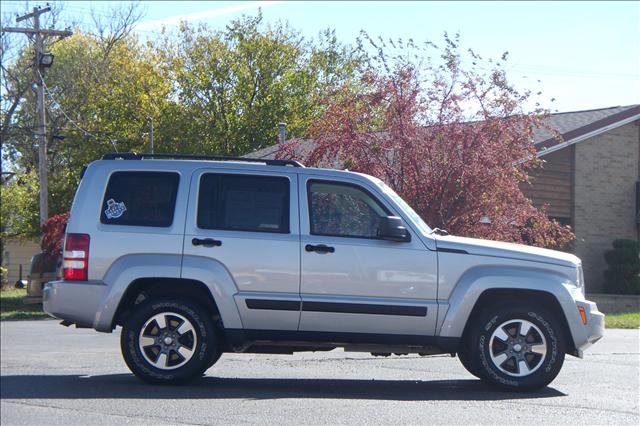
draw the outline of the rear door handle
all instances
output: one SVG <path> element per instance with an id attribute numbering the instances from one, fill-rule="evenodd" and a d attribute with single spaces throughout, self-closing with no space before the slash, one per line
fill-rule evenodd
<path id="1" fill-rule="evenodd" d="M 326 253 L 334 253 L 336 248 L 322 244 L 316 245 L 308 244 L 304 247 L 307 252 Z"/>
<path id="2" fill-rule="evenodd" d="M 221 246 L 222 242 L 218 240 L 216 240 L 212 238 L 198 239 L 200 238 L 193 238 L 192 241 L 192 245 L 197 246 L 212 247 Z"/>

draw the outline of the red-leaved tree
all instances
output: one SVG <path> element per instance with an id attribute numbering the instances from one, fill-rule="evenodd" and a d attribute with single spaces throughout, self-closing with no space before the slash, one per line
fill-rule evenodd
<path id="1" fill-rule="evenodd" d="M 544 111 L 525 112 L 531 92 L 520 93 L 508 83 L 500 63 L 492 65 L 489 71 L 482 71 L 483 59 L 469 50 L 469 65 L 464 67 L 457 41 L 445 37 L 445 47 L 439 50 L 442 65 L 406 60 L 409 55 L 400 55 L 390 59 L 380 44 L 371 43 L 379 50 L 375 60 L 359 81 L 347 83 L 324 100 L 325 114 L 308 129 L 308 141 L 294 140 L 282 146 L 277 154 L 278 158 L 297 158 L 310 165 L 344 168 L 373 175 L 383 180 L 411 205 L 430 226 L 446 229 L 452 234 L 554 247 L 565 247 L 574 238 L 570 229 L 548 219 L 544 212 L 534 207 L 521 190 L 522 184 L 528 181 L 528 170 L 539 166 L 533 142 L 533 130 L 543 126 Z"/>
<path id="2" fill-rule="evenodd" d="M 66 225 L 71 214 L 67 212 L 56 215 L 46 220 L 42 226 L 43 237 L 41 243 L 41 248 L 46 257 L 51 260 L 55 260 L 62 255 L 62 248 Z"/>

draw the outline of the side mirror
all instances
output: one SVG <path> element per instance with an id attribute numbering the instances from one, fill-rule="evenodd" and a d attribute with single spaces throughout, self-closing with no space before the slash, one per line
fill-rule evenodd
<path id="1" fill-rule="evenodd" d="M 402 242 L 407 242 L 411 241 L 411 236 L 404 224 L 401 218 L 394 216 L 389 216 L 381 219 L 378 229 L 378 237 L 381 239 Z"/>

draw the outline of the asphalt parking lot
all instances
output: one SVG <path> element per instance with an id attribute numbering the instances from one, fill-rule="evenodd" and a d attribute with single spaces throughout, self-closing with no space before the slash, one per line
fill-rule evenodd
<path id="1" fill-rule="evenodd" d="M 561 373 L 550 387 L 533 394 L 515 394 L 495 391 L 468 374 L 455 358 L 442 356 L 427 358 L 415 356 L 376 358 L 363 354 L 338 351 L 293 355 L 226 355 L 200 380 L 190 386 L 162 387 L 142 384 L 130 374 L 119 353 L 119 333 L 105 334 L 59 326 L 55 321 L 1 322 L 1 384 L 0 421 L 2 425 L 29 424 L 83 425 L 92 424 L 433 424 L 640 424 L 640 332 L 636 330 L 607 330 L 605 338 L 591 349 L 583 361 L 569 356 Z"/>

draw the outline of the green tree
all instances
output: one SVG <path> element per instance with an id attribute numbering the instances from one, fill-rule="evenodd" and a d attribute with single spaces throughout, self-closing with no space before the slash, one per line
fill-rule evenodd
<path id="1" fill-rule="evenodd" d="M 147 149 L 147 116 L 157 117 L 163 115 L 170 93 L 169 83 L 160 71 L 153 51 L 129 34 L 135 17 L 128 13 L 118 25 L 111 23 L 108 31 L 83 32 L 77 29 L 74 35 L 47 47 L 55 56 L 54 66 L 49 69 L 44 76 L 47 120 L 49 196 L 49 216 L 64 212 L 69 209 L 83 166 L 107 152 L 118 151 L 142 151 Z M 37 150 L 33 142 L 34 109 L 33 93 L 19 90 L 33 78 L 33 71 L 23 64 L 33 53 L 26 47 L 14 63 L 6 67 L 13 79 L 2 81 L 8 89 L 6 95 L 15 94 L 16 98 L 6 105 L 17 105 L 10 116 L 3 116 L 8 125 L 3 127 L 3 168 L 16 173 L 17 178 L 3 184 L 3 211 L 1 227 L 5 233 L 13 233 L 25 236 L 34 236 L 40 233 L 38 222 L 30 219 L 38 212 L 37 200 L 38 188 L 31 180 L 38 163 Z M 32 209 L 27 215 L 21 207 Z"/>
<path id="2" fill-rule="evenodd" d="M 38 192 L 38 178 L 35 168 L 20 175 L 5 179 L 3 183 L 0 187 L 0 214 L 2 218 L 2 230 L 0 236 L 4 242 L 7 237 L 22 236 L 32 236 L 37 234 L 39 219 L 37 190 Z"/>
<path id="3" fill-rule="evenodd" d="M 190 152 L 240 155 L 273 144 L 277 137 L 277 123 L 283 121 L 287 123 L 289 134 L 301 136 L 312 120 L 320 115 L 318 98 L 353 76 L 358 71 L 359 59 L 349 48 L 340 44 L 331 30 L 320 33 L 318 42 L 307 41 L 286 24 L 266 25 L 259 14 L 254 17 L 244 17 L 233 21 L 222 31 L 213 31 L 205 26 L 193 27 L 183 23 L 176 37 L 168 34 L 157 46 L 158 56 L 163 58 L 165 71 L 175 90 L 173 98 L 179 100 L 174 113 L 164 121 L 162 131 L 168 149 Z"/>
<path id="4" fill-rule="evenodd" d="M 115 18 L 91 31 L 74 30 L 74 35 L 47 47 L 55 56 L 54 65 L 44 74 L 48 140 L 49 216 L 69 210 L 84 165 L 113 150 L 145 152 L 148 148 L 148 116 L 153 118 L 155 152 L 207 154 L 243 154 L 273 144 L 277 135 L 277 122 L 287 122 L 289 135 L 300 136 L 314 119 L 321 116 L 324 107 L 318 100 L 359 73 L 360 59 L 348 46 L 340 44 L 332 31 L 323 31 L 316 40 L 306 40 L 286 24 L 266 25 L 260 15 L 234 20 L 223 31 L 213 31 L 203 26 L 195 28 L 183 23 L 177 34 L 167 34 L 152 42 L 143 43 L 130 32 L 137 18 L 133 5 L 115 14 Z M 27 185 L 37 169 L 38 153 L 33 141 L 34 111 L 34 95 L 30 88 L 34 73 L 29 65 L 33 54 L 29 46 L 23 46 L 12 63 L 2 65 L 7 77 L 3 78 L 2 143 L 3 166 L 20 178 L 3 188 L 3 198 L 24 200 L 24 207 L 3 209 L 2 228 L 28 237 L 40 234 L 37 219 L 38 185 Z"/>

